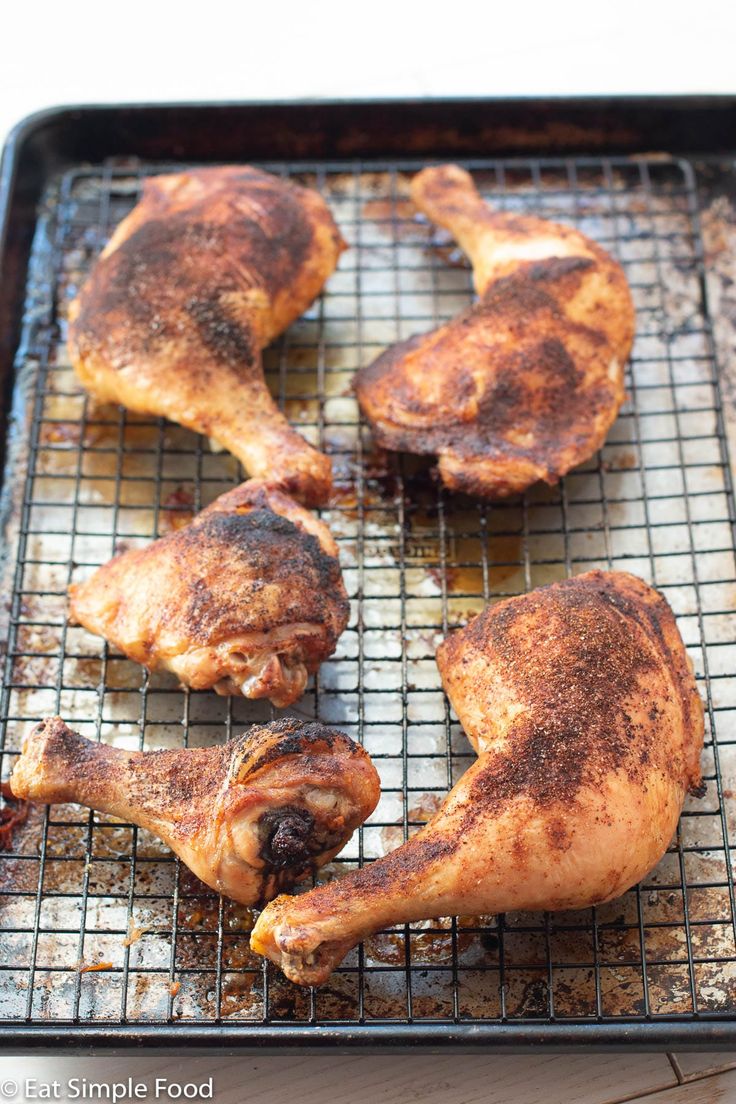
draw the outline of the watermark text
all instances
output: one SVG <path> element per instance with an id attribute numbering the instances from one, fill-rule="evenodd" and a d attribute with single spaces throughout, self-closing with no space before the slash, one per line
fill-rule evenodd
<path id="1" fill-rule="evenodd" d="M 45 1081 L 37 1078 L 30 1077 L 20 1080 L 6 1079 L 0 1083 L 0 1098 L 5 1101 L 19 1100 L 32 1101 L 56 1100 L 103 1101 L 118 1104 L 122 1101 L 148 1100 L 152 1101 L 165 1100 L 187 1101 L 212 1100 L 214 1088 L 212 1076 L 201 1081 L 186 1082 L 163 1077 L 141 1080 L 130 1077 L 122 1081 L 107 1082 L 78 1077 L 62 1080 Z"/>

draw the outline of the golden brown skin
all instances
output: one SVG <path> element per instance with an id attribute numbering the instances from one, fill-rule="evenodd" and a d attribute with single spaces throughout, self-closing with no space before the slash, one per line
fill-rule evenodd
<path id="1" fill-rule="evenodd" d="M 642 878 L 661 859 L 675 830 L 686 792 L 700 787 L 699 758 L 703 743 L 703 710 L 689 661 L 669 606 L 661 595 L 631 574 L 596 571 L 493 605 L 439 646 L 437 658 L 445 689 L 479 757 L 453 789 L 438 812 L 411 840 L 383 859 L 297 898 L 279 897 L 261 915 L 251 936 L 251 947 L 280 965 L 289 978 L 305 985 L 322 983 L 353 944 L 389 925 L 449 915 L 584 908 L 615 898 Z"/>
<path id="2" fill-rule="evenodd" d="M 251 167 L 230 166 L 148 178 L 139 205 L 119 224 L 70 310 L 69 354 L 81 382 L 100 402 L 119 402 L 133 411 L 163 415 L 214 440 L 235 455 L 250 474 L 280 480 L 308 505 L 326 501 L 331 487 L 331 463 L 293 430 L 276 406 L 264 381 L 260 351 L 306 310 L 320 292 L 345 246 L 326 205 L 317 193 Z"/>
<path id="3" fill-rule="evenodd" d="M 337 547 L 326 526 L 279 489 L 259 480 L 251 480 L 219 497 L 190 523 L 143 548 L 129 550 L 113 558 L 82 583 L 71 585 L 70 619 L 111 642 L 128 657 L 150 669 L 166 667 L 194 690 L 214 688 L 218 693 L 270 699 L 276 707 L 285 707 L 301 697 L 309 675 L 332 653 L 349 617 L 349 605 L 340 570 Z"/>
<path id="4" fill-rule="evenodd" d="M 455 165 L 425 169 L 412 180 L 411 193 L 416 206 L 435 222 L 451 231 L 473 265 L 478 301 L 449 323 L 390 347 L 369 366 L 359 370 L 356 383 L 358 399 L 380 447 L 439 456 L 439 475 L 448 488 L 492 499 L 521 491 L 539 479 L 552 484 L 599 449 L 624 399 L 624 370 L 633 339 L 635 316 L 629 289 L 620 265 L 598 245 L 575 230 L 536 217 L 492 211 L 480 197 L 469 174 Z"/>
<path id="5" fill-rule="evenodd" d="M 342 732 L 290 718 L 257 727 L 222 746 L 133 753 L 87 740 L 69 729 L 58 716 L 41 721 L 28 735 L 10 781 L 14 796 L 39 803 L 75 802 L 148 829 L 164 841 L 205 884 L 243 904 L 252 905 L 270 900 L 276 892 L 302 879 L 334 857 L 378 803 L 379 779 L 367 753 Z"/>

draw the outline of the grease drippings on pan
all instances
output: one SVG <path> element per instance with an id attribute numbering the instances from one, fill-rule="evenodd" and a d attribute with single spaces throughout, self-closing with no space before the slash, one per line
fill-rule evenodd
<path id="1" fill-rule="evenodd" d="M 736 602 L 736 582 L 724 471 L 718 446 L 717 404 L 687 180 L 677 165 L 593 162 L 577 165 L 478 167 L 474 172 L 486 195 L 506 208 L 571 222 L 616 253 L 625 265 L 640 318 L 626 405 L 602 453 L 554 488 L 533 488 L 525 497 L 485 506 L 441 491 L 430 463 L 376 451 L 350 388 L 354 372 L 388 345 L 452 317 L 472 301 L 469 268 L 407 203 L 409 171 L 303 171 L 300 182 L 321 188 L 349 246 L 322 297 L 264 356 L 268 382 L 302 435 L 332 456 L 336 491 L 321 515 L 337 539 L 352 611 L 347 631 L 296 711 L 361 737 L 382 775 L 382 800 L 369 822 L 321 877 L 386 854 L 420 823 L 473 758 L 440 690 L 433 654 L 442 634 L 494 600 L 595 567 L 624 567 L 662 586 L 678 617 L 700 678 L 706 637 L 717 738 L 724 739 L 736 696 L 731 624 Z M 148 834 L 69 806 L 30 812 L 0 856 L 0 921 L 5 932 L 5 984 L 0 986 L 0 1017 L 105 1021 L 146 1021 L 316 1021 L 486 1019 L 586 1018 L 729 1012 L 736 1004 L 736 953 L 727 861 L 711 751 L 708 792 L 695 817 L 684 816 L 676 846 L 641 889 L 588 915 L 469 917 L 414 926 L 377 937 L 312 997 L 267 970 L 247 946 L 253 912 L 215 897 Z M 133 749 L 210 744 L 270 716 L 267 705 L 180 691 L 169 675 L 148 675 L 65 621 L 65 587 L 86 568 L 170 530 L 240 480 L 236 462 L 181 427 L 85 401 L 73 379 L 64 345 L 68 302 L 112 228 L 136 203 L 141 182 L 134 168 L 73 171 L 46 195 L 43 218 L 56 250 L 53 284 L 38 249 L 31 265 L 31 301 L 52 306 L 59 323 L 41 331 L 29 315 L 29 348 L 51 347 L 38 380 L 39 431 L 28 488 L 25 539 L 8 661 L 7 750 L 14 753 L 36 717 L 57 711 L 84 733 Z M 724 789 L 736 789 L 736 760 L 724 742 L 720 760 Z M 110 968 L 79 973 L 79 962 Z M 39 917 L 34 912 L 40 878 L 43 892 Z M 730 804 L 726 828 L 736 831 Z"/>

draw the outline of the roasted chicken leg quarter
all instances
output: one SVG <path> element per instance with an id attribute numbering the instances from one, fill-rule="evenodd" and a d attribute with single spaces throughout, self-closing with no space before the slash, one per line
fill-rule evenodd
<path id="1" fill-rule="evenodd" d="M 439 474 L 449 489 L 492 498 L 518 493 L 539 479 L 552 484 L 599 449 L 624 399 L 624 370 L 634 334 L 634 309 L 622 267 L 600 246 L 576 230 L 532 216 L 493 211 L 480 197 L 468 173 L 452 165 L 422 170 L 412 181 L 411 194 L 416 206 L 434 222 L 451 231 L 472 263 L 479 300 L 456 318 L 427 334 L 414 336 L 389 348 L 372 364 L 358 371 L 356 393 L 378 444 L 384 448 L 439 456 Z"/>
<path id="2" fill-rule="evenodd" d="M 163 840 L 205 884 L 247 906 L 264 902 L 330 860 L 375 807 L 379 794 L 378 776 L 366 752 L 346 735 L 317 723 L 306 723 L 290 718 L 257 727 L 227 744 L 209 747 L 134 753 L 88 740 L 70 730 L 58 716 L 41 721 L 29 734 L 10 781 L 16 797 L 40 803 L 75 802 L 148 829 Z"/>
<path id="3" fill-rule="evenodd" d="M 339 566 L 337 547 L 326 526 L 282 491 L 258 480 L 251 480 L 217 498 L 188 525 L 146 546 L 121 553 L 83 582 L 71 586 L 70 618 L 110 641 L 127 656 L 151 669 L 168 668 L 186 685 L 198 690 L 213 688 L 219 693 L 269 699 L 278 707 L 288 706 L 302 694 L 308 677 L 332 653 L 348 619 L 349 605 Z"/>
<path id="4" fill-rule="evenodd" d="M 161 415 L 208 436 L 235 455 L 249 474 L 279 480 L 307 505 L 326 501 L 331 487 L 331 463 L 292 429 L 271 398 L 262 370 L 261 350 L 308 308 L 333 271 L 344 244 L 327 207 L 317 192 L 247 166 L 230 166 L 148 178 L 139 205 L 119 224 L 70 310 L 69 356 L 82 383 L 100 402 L 118 402 L 134 411 Z"/>
<path id="5" fill-rule="evenodd" d="M 386 926 L 449 915 L 586 908 L 618 896 L 642 878 L 662 857 L 673 835 L 687 791 L 699 792 L 704 713 L 691 668 L 670 608 L 660 594 L 632 575 L 596 571 L 495 604 L 439 645 L 437 658 L 443 682 L 457 715 L 480 757 L 453 788 L 435 817 L 403 846 L 368 866 L 296 898 L 279 897 L 261 915 L 251 935 L 251 946 L 280 965 L 289 978 L 303 984 L 323 982 L 353 944 Z"/>

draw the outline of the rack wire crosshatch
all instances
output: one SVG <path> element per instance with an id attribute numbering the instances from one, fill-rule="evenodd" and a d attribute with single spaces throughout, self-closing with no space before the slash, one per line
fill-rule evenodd
<path id="1" fill-rule="evenodd" d="M 730 853 L 736 827 L 736 743 L 730 734 L 736 701 L 734 670 L 736 599 L 732 497 L 702 269 L 696 198 L 689 164 L 655 158 L 465 161 L 493 203 L 573 223 L 614 252 L 624 264 L 637 304 L 638 334 L 627 380 L 628 400 L 601 454 L 552 488 L 535 487 L 523 498 L 490 505 L 446 495 L 432 477 L 430 463 L 374 451 L 350 389 L 351 373 L 390 343 L 450 317 L 470 300 L 470 274 L 450 241 L 413 215 L 406 191 L 414 163 L 302 163 L 265 165 L 322 190 L 350 247 L 320 300 L 266 355 L 268 378 L 292 422 L 334 459 L 337 493 L 323 516 L 338 542 L 352 609 L 350 626 L 295 711 L 337 725 L 366 745 L 382 776 L 379 808 L 326 874 L 332 874 L 390 851 L 431 814 L 473 757 L 441 691 L 433 653 L 440 636 L 492 601 L 597 566 L 629 569 L 658 586 L 674 608 L 706 701 L 705 798 L 689 800 L 669 854 L 643 884 L 609 905 L 579 913 L 469 917 L 411 925 L 377 936 L 353 953 L 323 989 L 299 990 L 248 950 L 249 911 L 212 895 L 148 833 L 71 806 L 33 811 L 0 861 L 0 1022 L 14 1024 L 122 1026 L 229 1025 L 229 1040 L 268 1026 L 272 1039 L 287 1028 L 395 1026 L 683 1023 L 736 1020 L 736 915 Z M 96 254 L 137 198 L 143 176 L 172 166 L 111 163 L 68 171 L 47 192 L 33 252 L 21 359 L 33 376 L 31 435 L 20 518 L 2 701 L 3 778 L 9 774 L 25 733 L 43 714 L 59 712 L 75 729 L 121 746 L 153 748 L 219 741 L 272 714 L 263 704 L 181 691 L 169 675 L 149 675 L 65 619 L 67 585 L 119 550 L 173 529 L 243 476 L 233 458 L 173 424 L 91 404 L 76 385 L 64 347 L 67 305 Z"/>

